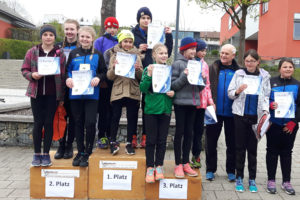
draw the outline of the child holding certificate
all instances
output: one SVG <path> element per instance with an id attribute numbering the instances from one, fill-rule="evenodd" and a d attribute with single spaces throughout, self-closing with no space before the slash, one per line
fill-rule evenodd
<path id="1" fill-rule="evenodd" d="M 134 40 L 134 36 L 130 31 L 126 30 L 122 30 L 118 35 L 119 44 L 113 47 L 110 51 L 110 59 L 109 68 L 107 74 L 107 78 L 113 81 L 113 84 L 110 102 L 111 102 L 112 106 L 111 136 L 110 147 L 111 152 L 114 156 L 119 150 L 119 146 L 116 139 L 119 123 L 121 117 L 122 107 L 126 106 L 127 120 L 127 136 L 126 153 L 130 155 L 136 154 L 132 146 L 132 135 L 136 134 L 137 128 L 138 113 L 140 102 L 140 94 L 139 83 L 141 79 L 142 75 L 143 69 L 141 62 L 140 54 L 138 50 L 133 44 Z M 123 75 L 116 75 L 121 74 Z"/>
<path id="2" fill-rule="evenodd" d="M 149 46 L 147 45 L 149 25 L 152 21 L 152 14 L 149 8 L 145 7 L 143 7 L 138 10 L 137 15 L 137 20 L 138 24 L 132 29 L 132 33 L 134 34 L 135 39 L 134 44 L 144 56 L 144 58 L 142 62 L 143 66 L 147 66 L 154 63 L 153 62 L 152 53 L 152 49 L 147 47 Z M 167 45 L 168 53 L 169 58 L 172 54 L 173 44 L 172 29 L 169 27 L 165 27 L 164 31 L 165 43 L 166 47 Z M 144 121 L 144 108 L 145 104 L 144 100 L 144 96 L 142 93 L 142 107 L 143 115 L 142 113 L 143 126 L 143 130 L 142 137 L 140 141 L 140 147 L 144 148 L 146 144 L 145 119 Z M 138 144 L 137 143 L 137 134 L 133 135 L 133 140 L 132 144 L 134 148 L 136 148 Z"/>
<path id="3" fill-rule="evenodd" d="M 181 40 L 180 51 L 177 58 L 172 66 L 172 78 L 171 89 L 175 91 L 176 94 L 174 98 L 174 107 L 176 122 L 176 128 L 174 140 L 174 144 L 175 162 L 176 166 L 174 171 L 175 177 L 180 178 L 184 178 L 185 173 L 189 176 L 198 176 L 198 173 L 191 168 L 189 162 L 189 153 L 190 153 L 193 136 L 193 129 L 196 111 L 196 106 L 200 106 L 200 92 L 205 86 L 192 85 L 187 81 L 188 70 L 187 66 L 189 60 L 194 60 L 196 52 L 197 43 L 192 37 L 186 37 Z"/>
<path id="4" fill-rule="evenodd" d="M 280 157 L 280 161 L 282 174 L 282 182 L 281 187 L 287 194 L 294 195 L 295 191 L 290 183 L 291 175 L 292 151 L 298 128 L 298 123 L 300 120 L 300 93 L 299 89 L 300 83 L 295 79 L 292 76 L 294 72 L 295 68 L 293 61 L 288 58 L 282 58 L 279 63 L 279 67 L 278 67 L 280 75 L 271 79 L 271 89 L 272 87 L 270 98 L 271 119 L 272 125 L 266 134 L 267 138 L 267 149 L 266 160 L 268 177 L 267 190 L 269 193 L 276 194 L 276 184 L 275 179 L 278 161 L 278 157 Z"/>
<path id="5" fill-rule="evenodd" d="M 207 64 L 204 60 L 206 53 L 207 44 L 202 40 L 198 39 L 197 41 L 196 39 L 197 44 L 196 53 L 196 60 L 201 62 L 202 64 L 202 75 L 207 78 L 206 79 L 206 83 L 205 87 L 200 93 L 200 98 L 201 102 L 199 107 L 198 105 L 197 107 L 194 126 L 193 131 L 193 137 L 192 154 L 193 156 L 190 164 L 191 164 L 192 167 L 199 168 L 201 167 L 200 156 L 201 151 L 202 147 L 202 136 L 204 128 L 204 119 L 205 111 L 206 107 L 212 105 L 215 107 L 211 92 L 210 86 L 209 75 L 209 68 Z"/>
<path id="6" fill-rule="evenodd" d="M 64 106 L 67 112 L 66 121 L 68 121 L 68 123 L 64 136 L 59 142 L 59 146 L 57 151 L 55 155 L 54 156 L 55 159 L 59 159 L 63 158 L 65 159 L 69 159 L 73 157 L 73 146 L 72 146 L 75 136 L 75 127 L 74 121 L 72 117 L 70 105 L 69 94 L 69 89 L 67 86 L 65 95 Z M 75 20 L 71 19 L 67 19 L 64 23 L 63 27 L 65 36 L 65 38 L 63 42 L 58 43 L 59 46 L 64 49 L 64 52 L 66 56 L 66 58 L 68 58 L 70 51 L 76 48 L 77 48 L 77 36 L 79 28 L 79 23 Z"/>
<path id="7" fill-rule="evenodd" d="M 100 84 L 100 95 L 98 109 L 99 116 L 98 121 L 98 147 L 104 149 L 108 148 L 109 142 L 108 138 L 110 137 L 110 130 L 111 114 L 112 110 L 110 102 L 110 98 L 112 87 L 112 82 L 107 80 Z M 118 33 L 119 23 L 115 17 L 109 17 L 105 19 L 104 25 L 105 29 L 105 33 L 102 37 L 98 38 L 95 42 L 95 48 L 99 51 L 104 55 L 105 51 L 115 46 L 118 42 L 116 35 Z"/>
<path id="8" fill-rule="evenodd" d="M 67 76 L 66 85 L 70 88 L 69 97 L 71 101 L 71 110 L 75 123 L 75 133 L 78 152 L 72 163 L 73 166 L 87 167 L 89 157 L 92 152 L 96 131 L 95 129 L 99 95 L 99 82 L 105 80 L 106 76 L 106 69 L 103 57 L 101 53 L 94 49 L 93 44 L 96 34 L 93 28 L 85 26 L 79 29 L 79 42 L 81 47 L 74 49 L 70 54 L 67 65 Z M 84 141 L 84 127 L 85 127 L 86 137 Z M 86 145 L 83 144 L 86 140 Z"/>
<path id="9" fill-rule="evenodd" d="M 65 89 L 65 56 L 62 49 L 54 45 L 56 36 L 56 31 L 54 27 L 50 25 L 43 25 L 40 30 L 40 35 L 42 43 L 32 48 L 26 53 L 23 65 L 21 70 L 24 77 L 30 82 L 27 90 L 26 95 L 30 97 L 31 106 L 34 119 L 33 137 L 34 149 L 34 154 L 32 164 L 34 166 L 50 166 L 52 163 L 49 155 L 53 134 L 53 121 L 58 102 L 63 105 Z M 48 71 L 58 71 L 60 72 L 50 75 L 41 75 Z M 42 139 L 43 141 L 43 154 L 41 151 L 41 147 Z M 44 140 L 42 137 L 42 130 L 44 127 Z"/>
<path id="10" fill-rule="evenodd" d="M 163 170 L 162 168 L 166 149 L 166 143 L 170 121 L 172 108 L 172 98 L 174 95 L 174 91 L 169 91 L 165 93 L 154 93 L 152 86 L 152 82 L 153 70 L 156 66 L 151 64 L 144 70 L 142 79 L 140 85 L 141 92 L 145 92 L 145 116 L 147 137 L 146 146 L 146 167 L 147 165 L 146 182 L 149 183 L 153 183 L 157 180 L 164 179 Z M 153 47 L 152 54 L 156 64 L 161 64 L 165 65 L 168 58 L 168 55 L 166 46 L 162 44 L 157 44 Z"/>
<path id="11" fill-rule="evenodd" d="M 244 63 L 246 68 L 237 70 L 234 75 L 228 87 L 228 97 L 233 100 L 232 109 L 232 113 L 234 114 L 235 136 L 236 149 L 235 153 L 236 157 L 236 183 L 235 187 L 237 192 L 244 192 L 245 190 L 243 183 L 246 151 L 247 151 L 249 176 L 249 192 L 257 192 L 257 187 L 255 182 L 257 163 L 257 145 L 258 141 L 252 127 L 253 125 L 258 123 L 258 121 L 264 114 L 269 113 L 270 78 L 269 72 L 259 68 L 260 58 L 256 51 L 251 49 L 244 54 Z M 254 89 L 249 90 L 250 86 Z"/>

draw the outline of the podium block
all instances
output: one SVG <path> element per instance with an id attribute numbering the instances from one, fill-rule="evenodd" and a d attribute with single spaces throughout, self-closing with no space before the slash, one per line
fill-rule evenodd
<path id="1" fill-rule="evenodd" d="M 183 194 L 182 190 L 183 190 L 187 183 L 187 189 L 185 188 L 186 194 L 187 192 L 186 198 L 179 198 L 181 199 L 196 200 L 201 200 L 202 190 L 202 180 L 201 175 L 199 170 L 197 169 L 195 170 L 199 173 L 198 177 L 190 177 L 186 175 L 184 179 L 177 179 L 174 175 L 174 169 L 175 165 L 174 161 L 169 160 L 165 160 L 164 163 L 164 175 L 166 182 L 162 182 L 161 186 L 159 181 L 155 181 L 155 183 L 146 183 L 145 190 L 146 188 L 146 198 L 144 198 L 148 200 L 167 199 L 173 199 L 169 197 L 167 198 L 159 198 L 160 194 L 158 193 L 163 192 L 162 188 L 163 190 L 164 188 L 164 194 L 170 193 L 170 195 L 176 195 L 176 190 L 178 190 L 179 194 Z M 180 181 L 184 182 L 184 184 L 181 184 Z M 176 199 L 179 199 L 178 196 L 177 195 Z"/>
<path id="2" fill-rule="evenodd" d="M 106 150 L 100 149 L 95 150 L 89 159 L 89 184 L 88 197 L 91 199 L 145 199 L 145 173 L 146 169 L 145 150 L 143 149 L 136 149 L 136 155 L 127 155 L 125 152 L 125 144 L 121 144 L 119 152 L 115 156 L 111 155 L 110 150 Z"/>
<path id="3" fill-rule="evenodd" d="M 55 160 L 54 157 L 55 152 L 51 150 L 50 154 L 52 162 L 52 166 L 46 167 L 30 167 L 30 197 L 34 199 L 66 199 L 70 198 L 81 199 L 87 199 L 88 189 L 88 168 L 78 167 L 73 167 L 72 164 L 73 159 L 63 159 Z M 70 195 L 73 190 L 73 197 L 65 197 L 66 194 Z"/>

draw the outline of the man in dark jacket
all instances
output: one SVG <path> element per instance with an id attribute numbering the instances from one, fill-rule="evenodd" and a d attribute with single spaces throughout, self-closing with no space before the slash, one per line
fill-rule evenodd
<path id="1" fill-rule="evenodd" d="M 148 26 L 152 21 L 152 14 L 148 7 L 143 7 L 138 10 L 137 16 L 137 20 L 138 24 L 132 29 L 132 33 L 133 33 L 135 38 L 134 43 L 134 44 L 139 50 L 142 54 L 145 54 L 145 58 L 142 62 L 143 67 L 146 68 L 148 65 L 153 64 L 152 53 L 152 49 L 148 49 L 147 40 L 147 34 Z M 172 31 L 170 27 L 166 27 L 165 30 L 165 39 L 166 37 L 165 45 L 167 46 L 168 52 L 168 56 L 170 57 L 172 52 L 173 46 L 173 42 Z M 145 147 L 145 143 L 146 139 L 144 121 L 144 113 L 143 116 L 143 134 L 141 142 L 141 147 Z M 137 143 L 136 134 L 135 136 L 134 134 L 132 143 L 133 147 L 137 147 Z M 142 95 L 142 110 L 144 110 L 144 95 Z"/>
<path id="2" fill-rule="evenodd" d="M 214 180 L 214 174 L 217 169 L 217 147 L 218 139 L 220 135 L 224 121 L 225 139 L 227 148 L 226 153 L 226 171 L 228 175 L 228 179 L 230 182 L 235 181 L 235 144 L 234 123 L 232 111 L 232 105 L 233 101 L 228 98 L 227 91 L 228 87 L 233 76 L 235 72 L 239 67 L 237 63 L 234 59 L 236 51 L 236 49 L 232 44 L 227 44 L 222 46 L 220 54 L 220 59 L 216 61 L 209 67 L 210 84 L 213 99 L 216 104 L 216 111 L 218 122 L 215 124 L 207 125 L 206 130 L 206 139 L 207 143 L 206 148 L 206 180 Z"/>

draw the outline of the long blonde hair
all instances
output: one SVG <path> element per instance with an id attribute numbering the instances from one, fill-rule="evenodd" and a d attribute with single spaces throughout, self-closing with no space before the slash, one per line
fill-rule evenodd
<path id="1" fill-rule="evenodd" d="M 78 31 L 79 36 L 80 34 L 80 33 L 84 31 L 90 33 L 92 37 L 93 42 L 92 43 L 92 52 L 90 58 L 91 61 L 93 56 L 93 55 L 95 51 L 94 46 L 94 41 L 96 37 L 96 33 L 94 29 L 95 28 L 93 28 L 89 26 L 85 26 L 81 27 Z"/>

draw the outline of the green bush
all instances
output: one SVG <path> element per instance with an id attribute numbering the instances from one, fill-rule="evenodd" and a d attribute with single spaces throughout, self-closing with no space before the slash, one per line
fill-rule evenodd
<path id="1" fill-rule="evenodd" d="M 210 55 L 214 56 L 218 56 L 219 55 L 219 51 L 217 50 L 211 50 Z"/>
<path id="2" fill-rule="evenodd" d="M 11 60 L 12 59 L 24 59 L 26 53 L 28 49 L 29 49 L 40 42 L 33 42 L 18 40 L 8 39 L 0 38 L 0 57 L 1 59 L 4 52 L 9 52 Z"/>

